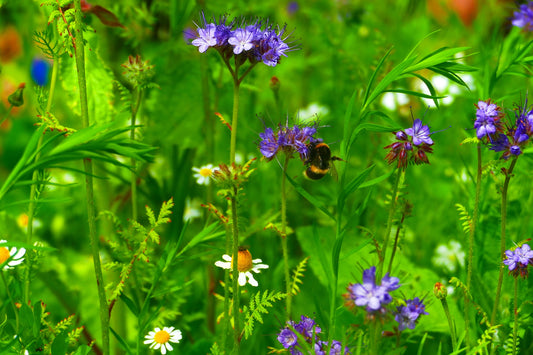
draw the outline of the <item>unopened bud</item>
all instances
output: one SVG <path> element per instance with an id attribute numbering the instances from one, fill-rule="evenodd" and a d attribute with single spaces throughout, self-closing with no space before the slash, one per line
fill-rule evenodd
<path id="1" fill-rule="evenodd" d="M 439 300 L 446 299 L 447 295 L 447 289 L 442 283 L 438 282 L 434 284 L 434 290 L 433 290 L 435 295 Z"/>
<path id="2" fill-rule="evenodd" d="M 272 76 L 271 80 L 270 81 L 270 88 L 276 93 L 278 92 L 280 87 L 280 83 L 279 79 L 275 76 Z"/>
<path id="3" fill-rule="evenodd" d="M 8 96 L 8 102 L 13 106 L 18 107 L 22 106 L 24 104 L 23 95 L 23 91 L 25 87 L 25 83 L 21 83 L 15 92 Z"/>

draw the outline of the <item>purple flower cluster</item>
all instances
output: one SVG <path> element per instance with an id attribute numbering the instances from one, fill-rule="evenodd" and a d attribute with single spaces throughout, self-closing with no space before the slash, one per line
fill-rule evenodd
<path id="1" fill-rule="evenodd" d="M 384 306 L 392 302 L 392 296 L 388 293 L 400 287 L 398 278 L 389 276 L 388 273 L 383 277 L 380 284 L 377 284 L 375 275 L 376 267 L 372 266 L 371 268 L 363 271 L 363 282 L 360 284 L 350 284 L 347 288 L 349 293 L 346 296 L 349 303 L 353 303 L 357 306 L 365 306 L 367 312 L 372 313 L 378 312 L 382 313 L 385 311 Z"/>
<path id="2" fill-rule="evenodd" d="M 425 310 L 425 306 L 422 301 L 417 297 L 405 301 L 405 305 L 398 306 L 395 315 L 395 319 L 399 324 L 398 330 L 401 331 L 405 330 L 407 328 L 414 329 L 417 321 L 422 314 L 426 315 L 428 314 Z"/>
<path id="3" fill-rule="evenodd" d="M 196 31 L 189 31 L 186 36 L 194 46 L 198 47 L 200 53 L 204 53 L 210 48 L 214 48 L 221 53 L 225 60 L 232 56 L 240 59 L 242 64 L 247 58 L 252 63 L 262 62 L 269 66 L 276 66 L 279 62 L 282 56 L 287 56 L 286 53 L 293 49 L 287 41 L 289 35 L 285 35 L 286 25 L 282 28 L 270 24 L 266 21 L 257 19 L 248 23 L 244 19 L 239 22 L 235 19 L 227 24 L 227 16 L 222 16 L 218 21 L 213 18 L 211 22 L 207 22 L 202 12 L 202 21 L 201 25 L 197 25 Z"/>
<path id="4" fill-rule="evenodd" d="M 423 125 L 421 119 L 415 119 L 412 127 L 408 128 L 403 131 L 399 131 L 394 133 L 396 137 L 397 141 L 383 148 L 390 150 L 385 159 L 390 164 L 397 160 L 397 164 L 398 168 L 406 169 L 408 163 L 421 164 L 430 164 L 426 153 L 432 153 L 432 146 L 434 143 L 430 137 L 431 133 L 427 125 Z"/>
<path id="5" fill-rule="evenodd" d="M 475 125 L 478 133 L 478 138 L 482 129 L 489 137 L 490 145 L 490 149 L 499 152 L 503 152 L 502 158 L 507 159 L 512 155 L 517 156 L 521 154 L 524 146 L 529 142 L 529 138 L 533 135 L 533 110 L 527 107 L 527 99 L 525 104 L 517 109 L 515 116 L 516 116 L 514 124 L 509 125 L 503 129 L 501 123 L 495 118 L 492 125 L 488 124 L 483 128 L 480 124 L 479 129 L 476 126 L 479 119 L 479 114 L 475 113 L 477 117 Z M 483 117 L 487 118 L 486 123 L 488 120 L 489 115 L 487 114 Z M 495 133 L 494 137 L 489 135 Z M 480 110 L 478 107 L 478 113 Z"/>
<path id="6" fill-rule="evenodd" d="M 476 106 L 477 107 L 476 114 L 476 119 L 474 125 L 478 139 L 485 137 L 489 140 L 491 140 L 491 136 L 497 132 L 503 132 L 503 127 L 501 121 L 503 114 L 500 107 L 493 103 L 492 104 L 490 99 L 486 101 L 479 101 Z"/>
<path id="7" fill-rule="evenodd" d="M 316 126 L 300 126 L 296 125 L 291 127 L 287 125 L 284 126 L 280 124 L 277 130 L 275 131 L 271 128 L 266 128 L 264 132 L 259 134 L 261 140 L 259 144 L 259 148 L 262 155 L 268 160 L 273 159 L 276 154 L 281 151 L 289 155 L 296 151 L 300 155 L 300 159 L 304 161 L 307 159 L 309 152 L 308 144 L 312 142 L 317 142 L 320 140 L 312 136 L 317 132 Z"/>
<path id="8" fill-rule="evenodd" d="M 284 348 L 289 350 L 292 355 L 303 355 L 301 344 L 298 343 L 298 338 L 297 333 L 301 335 L 309 346 L 309 348 L 313 349 L 315 355 L 341 355 L 342 345 L 339 341 L 333 340 L 329 353 L 327 353 L 328 346 L 328 342 L 320 340 L 318 336 L 322 331 L 320 327 L 316 324 L 314 320 L 303 315 L 302 314 L 300 322 L 288 321 L 286 327 L 282 329 L 277 338 Z M 344 354 L 349 354 L 349 348 L 344 348 Z"/>
<path id="9" fill-rule="evenodd" d="M 514 12 L 512 20 L 512 24 L 517 27 L 522 28 L 528 31 L 533 31 L 533 1 L 528 2 L 530 3 L 520 5 L 519 11 Z"/>
<path id="10" fill-rule="evenodd" d="M 528 274 L 527 265 L 533 265 L 533 252 L 528 244 L 524 244 L 520 247 L 517 247 L 513 250 L 509 250 L 505 251 L 506 259 L 502 262 L 508 266 L 510 274 L 516 277 L 520 275 L 525 278 Z"/>

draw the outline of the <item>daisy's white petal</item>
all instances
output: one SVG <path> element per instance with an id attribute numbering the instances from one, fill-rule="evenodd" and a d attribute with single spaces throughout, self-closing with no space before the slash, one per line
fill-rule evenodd
<path id="1" fill-rule="evenodd" d="M 22 257 L 25 253 L 26 252 L 25 248 L 22 248 L 14 255 L 13 256 L 14 259 L 18 259 Z"/>
<path id="2" fill-rule="evenodd" d="M 256 287 L 258 286 L 258 282 L 254 279 L 253 274 L 249 272 L 247 272 L 245 273 L 248 278 L 248 283 L 253 286 Z"/>
<path id="3" fill-rule="evenodd" d="M 15 266 L 20 264 L 25 260 L 23 259 L 19 259 L 17 260 L 13 260 L 8 263 L 9 266 Z"/>
<path id="4" fill-rule="evenodd" d="M 254 264 L 261 263 L 262 261 L 262 259 L 253 259 L 252 262 Z"/>
<path id="5" fill-rule="evenodd" d="M 151 331 L 148 333 L 151 338 L 154 338 L 156 333 L 155 331 Z"/>
<path id="6" fill-rule="evenodd" d="M 166 354 L 166 349 L 165 344 L 162 344 L 161 348 L 161 352 L 162 354 Z"/>
<path id="7" fill-rule="evenodd" d="M 0 240 L 0 244 L 5 243 L 7 243 L 7 240 L 2 240 L 4 239 Z"/>
<path id="8" fill-rule="evenodd" d="M 244 273 L 239 273 L 238 280 L 238 282 L 240 286 L 244 286 L 246 283 L 246 274 Z"/>
<path id="9" fill-rule="evenodd" d="M 260 273 L 260 270 L 263 269 L 268 269 L 269 267 L 270 266 L 263 264 L 259 264 L 261 265 L 253 265 L 255 266 L 251 269 L 256 273 Z"/>
<path id="10" fill-rule="evenodd" d="M 155 334 L 161 331 L 162 330 L 158 327 L 157 327 L 155 328 L 154 329 L 154 334 Z"/>
<path id="11" fill-rule="evenodd" d="M 153 342 L 153 339 L 149 339 L 147 340 L 146 341 L 145 339 L 144 344 L 148 344 Z"/>
<path id="12" fill-rule="evenodd" d="M 174 327 L 164 327 L 164 329 L 167 333 L 171 334 L 174 329 Z"/>
<path id="13" fill-rule="evenodd" d="M 232 257 L 226 254 L 225 253 L 222 257 L 222 259 L 226 260 L 226 261 L 230 262 L 232 261 Z"/>
<path id="14" fill-rule="evenodd" d="M 216 263 L 215 261 L 215 266 L 217 266 L 224 269 L 230 269 L 231 267 L 231 263 L 227 262 L 217 261 Z"/>
<path id="15" fill-rule="evenodd" d="M 193 167 L 192 170 L 195 172 L 199 173 L 200 172 L 200 168 Z M 197 175 L 196 173 L 195 175 Z"/>
<path id="16" fill-rule="evenodd" d="M 173 351 L 173 348 L 169 342 L 167 342 L 166 345 L 168 351 Z"/>

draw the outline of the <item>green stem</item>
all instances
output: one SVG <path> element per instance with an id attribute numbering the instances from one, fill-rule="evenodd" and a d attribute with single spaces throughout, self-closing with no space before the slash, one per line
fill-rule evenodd
<path id="1" fill-rule="evenodd" d="M 369 352 L 373 355 L 379 355 L 380 330 L 381 330 L 380 324 L 377 318 L 376 318 L 371 322 L 372 326 L 370 327 L 371 337 L 371 352 Z"/>
<path id="2" fill-rule="evenodd" d="M 399 237 L 400 232 L 402 228 L 406 216 L 406 212 L 404 211 L 401 218 L 400 222 L 396 231 L 395 238 L 393 246 L 393 248 L 388 268 L 389 275 L 392 269 L 393 262 L 397 248 Z"/>
<path id="3" fill-rule="evenodd" d="M 290 319 L 291 315 L 292 301 L 292 295 L 290 281 L 289 261 L 288 254 L 288 248 L 287 233 L 286 231 L 287 227 L 286 208 L 287 210 L 286 195 L 286 176 L 288 165 L 290 159 L 289 155 L 286 155 L 283 167 L 282 175 L 281 188 L 281 238 L 283 255 L 284 263 L 284 268 L 286 288 L 287 297 L 286 298 L 286 318 Z"/>
<path id="4" fill-rule="evenodd" d="M 237 205 L 238 188 L 235 186 L 233 189 L 233 194 L 231 198 L 231 211 L 233 243 L 232 244 L 233 254 L 232 258 L 233 292 L 233 313 L 234 341 L 233 354 L 239 354 L 240 347 L 239 346 L 240 342 L 239 307 L 239 301 L 240 294 L 238 280 L 239 273 L 238 268 L 239 234 L 238 228 Z"/>
<path id="5" fill-rule="evenodd" d="M 503 187 L 501 193 L 501 229 L 500 252 L 500 269 L 496 293 L 491 319 L 491 326 L 494 326 L 496 321 L 496 316 L 499 305 L 500 298 L 502 285 L 503 281 L 503 276 L 505 265 L 501 262 L 505 259 L 506 241 L 506 230 L 507 208 L 507 195 L 509 183 L 512 176 L 512 173 L 517 161 L 517 156 L 514 156 L 509 168 L 505 173 L 505 179 Z"/>
<path id="6" fill-rule="evenodd" d="M 96 227 L 96 216 L 93 183 L 93 167 L 91 159 L 84 159 L 85 179 L 89 233 L 91 244 L 94 267 L 97 284 L 99 301 L 99 308 L 102 336 L 102 349 L 104 355 L 110 354 L 109 335 L 109 314 L 99 253 L 99 242 Z M 87 90 L 86 84 L 84 46 L 83 35 L 83 26 L 81 8 L 81 0 L 74 1 L 75 9 L 75 24 L 76 30 L 75 43 L 75 47 L 76 66 L 78 74 L 78 81 L 80 96 L 80 106 L 82 122 L 84 127 L 88 127 L 90 123 L 88 113 Z"/>
<path id="7" fill-rule="evenodd" d="M 19 329 L 19 317 L 18 310 L 16 306 L 13 298 L 9 289 L 9 287 L 3 271 L 4 270 L 0 270 L 0 274 L 2 275 L 2 279 L 6 289 L 6 292 L 12 306 L 16 321 L 16 332 L 18 335 Z"/>
<path id="8" fill-rule="evenodd" d="M 234 80 L 233 101 L 233 108 L 231 128 L 230 154 L 230 164 L 235 162 L 236 145 L 237 131 L 238 118 L 239 104 L 239 92 L 240 82 L 236 79 Z"/>
<path id="9" fill-rule="evenodd" d="M 6 114 L 2 120 L 0 120 L 0 126 L 2 125 L 4 121 L 8 118 L 13 107 L 13 105 L 10 105 L 7 112 L 6 113 Z"/>
<path id="10" fill-rule="evenodd" d="M 446 316 L 450 330 L 451 337 L 452 343 L 452 350 L 456 350 L 457 348 L 457 340 L 456 336 L 455 327 L 453 326 L 453 322 L 451 316 L 446 298 L 445 298 L 440 299 L 440 300 Z"/>
<path id="11" fill-rule="evenodd" d="M 39 178 L 39 174 L 38 170 L 35 170 L 32 175 L 32 184 L 30 190 L 30 200 L 28 208 L 28 220 L 26 240 L 27 245 L 31 244 L 33 233 L 33 222 L 35 215 L 36 206 L 37 184 L 36 182 Z M 59 58 L 55 57 L 53 63 L 52 67 L 51 82 L 45 112 L 49 112 L 52 104 L 57 80 L 59 63 Z M 29 299 L 30 289 L 30 282 L 31 264 L 29 264 L 25 271 L 24 279 L 25 281 L 23 297 L 24 302 L 27 303 Z M 40 150 L 43 142 L 44 136 L 40 136 L 37 146 L 37 150 Z M 34 161 L 38 161 L 41 153 L 37 153 Z"/>
<path id="12" fill-rule="evenodd" d="M 517 355 L 517 344 L 518 316 L 518 276 L 515 276 L 514 285 L 514 317 L 513 338 L 513 355 Z"/>
<path id="13" fill-rule="evenodd" d="M 230 315 L 230 276 L 229 278 L 230 270 L 225 268 L 224 279 L 224 319 L 222 337 L 221 343 L 222 345 L 222 349 L 225 349 L 228 354 L 230 349 L 226 348 L 229 331 L 231 326 Z M 225 249 L 226 255 L 232 254 L 232 241 L 230 229 L 226 227 L 226 238 Z"/>
<path id="14" fill-rule="evenodd" d="M 395 213 L 397 196 L 400 178 L 402 174 L 402 170 L 398 168 L 395 181 L 393 188 L 390 205 L 389 214 L 387 222 L 387 225 L 384 237 L 384 241 L 383 243 L 381 256 L 378 265 L 376 276 L 376 280 L 380 280 L 382 276 L 383 269 L 383 265 L 386 259 L 386 254 L 392 228 L 394 213 Z"/>
<path id="15" fill-rule="evenodd" d="M 470 226 L 467 269 L 467 283 L 466 281 L 467 290 L 471 290 L 471 284 L 473 268 L 473 252 L 474 248 L 475 232 L 479 211 L 479 206 L 482 172 L 482 164 L 481 145 L 477 145 L 477 172 L 475 196 L 473 216 L 471 226 Z M 467 348 L 467 354 L 470 349 L 469 333 L 470 311 L 470 299 L 465 292 L 464 299 L 465 327 L 465 340 Z"/>
<path id="16" fill-rule="evenodd" d="M 135 158 L 132 158 L 131 161 L 132 170 L 131 175 L 131 193 L 132 213 L 132 217 L 133 221 L 137 221 L 138 216 L 137 199 L 137 175 L 136 166 L 137 162 Z M 132 109 L 131 120 L 131 126 L 130 137 L 133 142 L 135 139 L 135 123 L 137 114 L 142 100 L 143 92 L 140 88 L 135 88 L 132 95 L 134 100 L 131 109 Z"/>

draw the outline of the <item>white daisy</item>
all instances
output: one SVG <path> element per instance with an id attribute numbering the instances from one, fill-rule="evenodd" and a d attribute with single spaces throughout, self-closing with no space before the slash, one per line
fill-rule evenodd
<path id="1" fill-rule="evenodd" d="M 197 179 L 197 183 L 201 185 L 209 185 L 210 179 L 215 171 L 219 169 L 214 168 L 212 164 L 209 164 L 202 166 L 199 168 L 193 167 L 192 171 L 196 172 L 193 176 Z"/>
<path id="2" fill-rule="evenodd" d="M 255 273 L 260 273 L 260 270 L 263 269 L 269 268 L 269 266 L 265 264 L 261 264 L 262 260 L 260 259 L 252 259 L 251 253 L 246 249 L 240 248 L 238 252 L 238 272 L 239 270 L 238 282 L 240 286 L 244 286 L 247 282 L 254 287 L 258 287 L 258 282 L 255 280 L 251 271 Z M 225 254 L 221 257 L 226 261 L 219 261 L 215 262 L 215 265 L 224 269 L 232 269 L 232 257 Z"/>
<path id="3" fill-rule="evenodd" d="M 144 344 L 150 344 L 150 348 L 156 350 L 161 349 L 161 354 L 166 354 L 167 350 L 169 351 L 173 351 L 173 347 L 171 346 L 170 342 L 177 343 L 182 339 L 182 334 L 180 330 L 174 330 L 174 327 L 164 327 L 162 331 L 160 328 L 156 327 L 154 331 L 150 331 L 145 337 Z"/>
<path id="4" fill-rule="evenodd" d="M 437 266 L 443 267 L 445 269 L 450 272 L 455 272 L 458 266 L 464 267 L 465 263 L 465 254 L 460 243 L 454 240 L 450 240 L 448 244 L 439 244 L 435 251 L 435 255 L 433 258 L 433 263 Z"/>
<path id="5" fill-rule="evenodd" d="M 19 248 L 13 247 L 10 249 L 0 246 L 0 265 L 4 264 L 8 260 L 9 260 L 2 269 L 9 269 L 20 264 L 24 261 L 24 256 L 26 251 L 25 248 Z M 8 242 L 5 240 L 0 240 L 0 245 Z"/>

